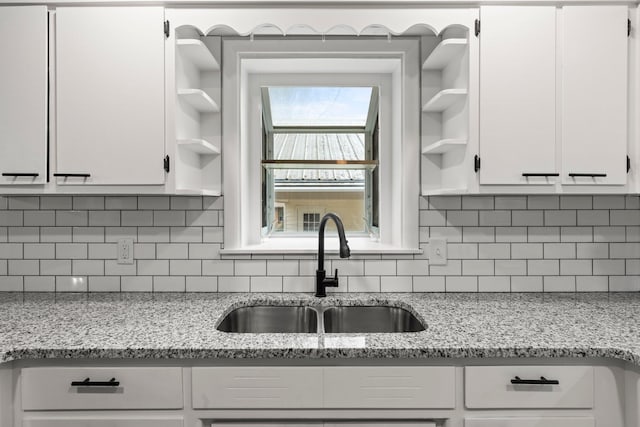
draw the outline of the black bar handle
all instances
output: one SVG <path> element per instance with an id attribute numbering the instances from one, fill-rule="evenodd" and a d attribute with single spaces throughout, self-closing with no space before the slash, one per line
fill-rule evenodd
<path id="1" fill-rule="evenodd" d="M 81 381 L 72 381 L 70 386 L 91 387 L 116 387 L 120 385 L 120 382 L 115 380 L 115 378 L 112 378 L 108 381 L 91 381 L 88 376 L 85 380 Z"/>
<path id="2" fill-rule="evenodd" d="M 569 173 L 568 176 L 571 177 L 605 177 L 608 175 L 605 173 Z"/>
<path id="3" fill-rule="evenodd" d="M 54 173 L 53 176 L 56 177 L 82 177 L 87 178 L 91 176 L 90 174 L 86 173 Z"/>
<path id="4" fill-rule="evenodd" d="M 528 385 L 559 385 L 559 380 L 549 380 L 542 376 L 538 379 L 522 379 L 518 376 L 515 376 L 515 378 L 510 380 L 511 384 Z"/>
<path id="5" fill-rule="evenodd" d="M 38 177 L 39 175 L 39 173 L 2 173 L 2 176 L 7 177 Z"/>
<path id="6" fill-rule="evenodd" d="M 559 175 L 559 173 L 522 173 L 522 176 L 525 177 L 558 177 Z"/>

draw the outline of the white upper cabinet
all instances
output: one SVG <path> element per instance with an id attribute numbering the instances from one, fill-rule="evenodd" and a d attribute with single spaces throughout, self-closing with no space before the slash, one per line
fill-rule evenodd
<path id="1" fill-rule="evenodd" d="M 481 24 L 480 45 L 480 155 L 481 161 L 480 184 L 550 184 L 555 183 L 557 171 L 555 159 L 556 139 L 556 6 L 487 6 L 480 9 Z"/>
<path id="2" fill-rule="evenodd" d="M 47 24 L 48 16 L 46 6 L 22 6 L 20 7 L 0 7 L 0 94 L 0 185 L 13 184 L 44 184 L 47 179 L 47 46 Z"/>
<path id="3" fill-rule="evenodd" d="M 56 125 L 57 163 L 54 171 L 58 184 L 136 185 L 163 184 L 165 180 L 163 165 L 164 150 L 164 33 L 163 29 L 164 11 L 162 7 L 59 7 L 56 13 Z"/>
<path id="4" fill-rule="evenodd" d="M 628 85 L 628 39 L 627 34 L 628 6 L 567 6 L 562 9 L 562 37 L 560 41 L 562 60 L 561 100 L 562 108 L 562 184 L 578 184 L 591 185 L 596 184 L 625 185 L 627 181 L 626 160 L 627 153 Z"/>

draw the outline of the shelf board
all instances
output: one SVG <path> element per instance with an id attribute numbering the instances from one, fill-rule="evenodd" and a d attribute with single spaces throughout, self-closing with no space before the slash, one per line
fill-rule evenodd
<path id="1" fill-rule="evenodd" d="M 468 192 L 467 187 L 462 187 L 460 188 L 448 188 L 428 190 L 422 192 L 422 196 L 427 196 L 448 195 L 455 195 L 464 194 Z"/>
<path id="2" fill-rule="evenodd" d="M 261 163 L 265 169 L 339 169 L 359 169 L 374 170 L 378 165 L 378 160 L 263 160 Z"/>
<path id="3" fill-rule="evenodd" d="M 178 146 L 189 150 L 199 154 L 211 155 L 215 155 L 220 154 L 220 150 L 212 144 L 205 140 L 201 139 L 183 139 L 177 141 Z"/>
<path id="4" fill-rule="evenodd" d="M 198 111 L 203 112 L 219 112 L 219 107 L 207 93 L 200 89 L 178 89 L 178 97 L 183 101 L 190 105 Z"/>
<path id="5" fill-rule="evenodd" d="M 175 192 L 176 195 L 188 195 L 213 196 L 217 197 L 222 195 L 221 191 L 214 190 L 194 189 L 176 189 Z"/>
<path id="6" fill-rule="evenodd" d="M 464 147 L 468 144 L 466 139 L 442 139 L 425 147 L 422 151 L 422 154 L 440 154 L 448 152 L 457 148 Z"/>
<path id="7" fill-rule="evenodd" d="M 425 112 L 441 112 L 447 109 L 457 102 L 466 98 L 467 94 L 467 89 L 446 89 L 439 92 L 434 96 L 423 106 L 422 111 Z"/>
<path id="8" fill-rule="evenodd" d="M 445 68 L 453 59 L 462 55 L 467 45 L 467 39 L 462 38 L 443 39 L 435 48 L 423 63 L 422 70 L 437 70 Z"/>
<path id="9" fill-rule="evenodd" d="M 220 67 L 218 62 L 203 42 L 198 39 L 181 39 L 177 41 L 177 49 L 183 56 L 183 57 L 193 63 L 198 69 L 206 71 L 212 71 L 219 70 Z"/>

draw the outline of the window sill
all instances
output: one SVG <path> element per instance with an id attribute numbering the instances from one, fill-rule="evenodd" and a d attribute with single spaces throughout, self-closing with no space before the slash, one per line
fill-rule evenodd
<path id="1" fill-rule="evenodd" d="M 293 237 L 289 238 L 283 237 L 266 239 L 260 244 L 231 249 L 224 249 L 220 251 L 221 255 L 233 256 L 234 255 L 316 255 L 318 251 L 318 237 Z M 404 248 L 382 244 L 365 237 L 347 237 L 352 256 L 363 255 L 408 255 L 421 254 L 424 252 L 419 248 Z M 325 254 L 338 254 L 338 237 L 325 237 Z"/>

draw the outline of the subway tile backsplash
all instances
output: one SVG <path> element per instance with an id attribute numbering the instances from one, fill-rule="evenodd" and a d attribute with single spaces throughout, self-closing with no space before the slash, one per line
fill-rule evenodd
<path id="1" fill-rule="evenodd" d="M 258 256 L 226 257 L 219 254 L 223 244 L 223 198 L 151 196 L 31 196 L 27 197 L 0 197 L 0 291 L 113 292 L 145 291 L 162 292 L 313 292 L 316 265 L 315 256 Z M 353 256 L 349 261 L 329 257 L 327 269 L 338 268 L 342 279 L 336 292 L 511 292 L 640 291 L 640 198 L 636 196 L 455 196 L 420 198 L 420 244 L 426 253 L 412 256 Z M 430 237 L 445 237 L 448 241 L 448 264 L 429 266 L 426 251 Z M 131 265 L 117 264 L 116 242 L 123 238 L 133 238 L 135 262 Z"/>

